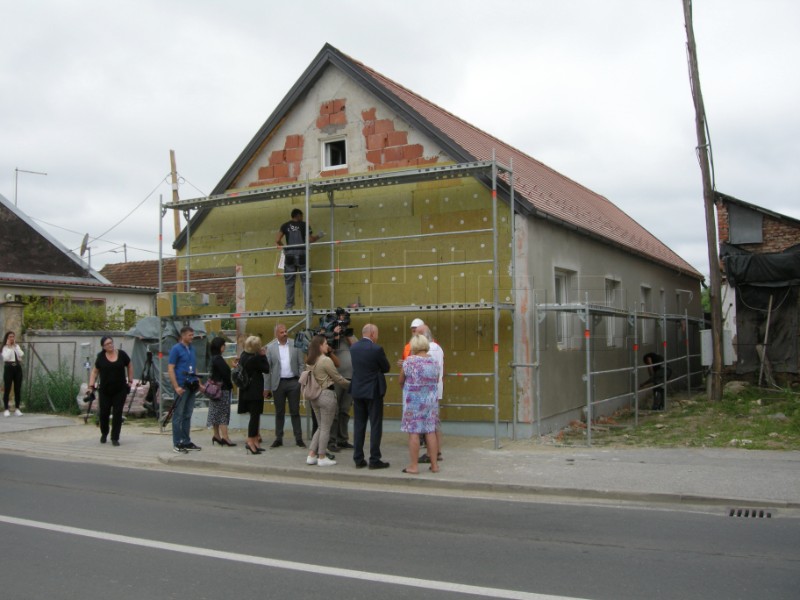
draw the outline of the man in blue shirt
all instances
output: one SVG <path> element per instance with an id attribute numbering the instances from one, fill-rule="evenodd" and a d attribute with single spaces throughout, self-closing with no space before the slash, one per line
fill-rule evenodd
<path id="1" fill-rule="evenodd" d="M 194 330 L 188 326 L 184 326 L 180 331 L 180 340 L 170 351 L 168 361 L 168 373 L 170 381 L 175 393 L 172 420 L 173 448 L 174 452 L 185 454 L 190 450 L 201 450 L 201 448 L 193 443 L 190 438 L 190 428 L 196 393 L 201 387 L 196 368 L 196 356 L 192 343 L 194 336 Z"/>

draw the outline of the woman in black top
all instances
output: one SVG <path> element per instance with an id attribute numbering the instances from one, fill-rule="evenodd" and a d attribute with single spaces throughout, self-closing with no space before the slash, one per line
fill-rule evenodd
<path id="1" fill-rule="evenodd" d="M 122 423 L 122 414 L 125 400 L 130 390 L 130 385 L 133 379 L 133 368 L 130 357 L 122 350 L 117 350 L 111 337 L 104 335 L 101 339 L 102 352 L 98 353 L 89 381 L 89 391 L 94 392 L 96 388 L 95 382 L 100 378 L 99 395 L 99 416 L 101 432 L 100 443 L 106 443 L 109 430 L 109 416 L 113 413 L 111 431 L 111 438 L 113 446 L 120 446 L 119 440 Z"/>
<path id="2" fill-rule="evenodd" d="M 221 337 L 215 337 L 210 344 L 211 361 L 209 379 L 221 384 L 222 394 L 220 400 L 209 400 L 207 427 L 213 427 L 212 445 L 217 444 L 224 446 L 236 446 L 237 444 L 230 441 L 228 431 L 228 426 L 230 419 L 231 398 L 232 384 L 230 367 L 222 356 L 226 343 L 225 339 Z"/>
<path id="3" fill-rule="evenodd" d="M 249 376 L 250 382 L 247 388 L 239 391 L 239 401 L 237 411 L 239 415 L 249 413 L 248 434 L 246 444 L 247 453 L 259 454 L 265 450 L 259 446 L 260 416 L 263 410 L 264 396 L 264 379 L 263 374 L 269 373 L 269 366 L 262 343 L 261 338 L 257 336 L 250 336 L 245 341 L 244 350 L 238 361 Z"/>

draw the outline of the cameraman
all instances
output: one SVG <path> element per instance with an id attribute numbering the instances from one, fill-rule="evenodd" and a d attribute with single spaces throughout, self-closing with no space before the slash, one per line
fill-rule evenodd
<path id="1" fill-rule="evenodd" d="M 194 337 L 194 330 L 187 325 L 180 329 L 180 341 L 171 348 L 168 360 L 168 375 L 175 394 L 172 418 L 173 452 L 185 454 L 190 450 L 201 450 L 201 448 L 193 443 L 190 438 L 190 428 L 196 392 L 202 388 L 196 369 L 196 355 L 192 344 Z"/>

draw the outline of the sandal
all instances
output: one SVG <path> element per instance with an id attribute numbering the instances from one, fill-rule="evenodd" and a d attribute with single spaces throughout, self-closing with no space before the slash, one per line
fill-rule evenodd
<path id="1" fill-rule="evenodd" d="M 411 471 L 406 468 L 402 469 L 402 471 L 403 473 L 416 475 L 420 473 L 417 471 Z"/>
<path id="2" fill-rule="evenodd" d="M 428 454 L 423 454 L 418 460 L 418 462 L 428 464 L 431 462 Z M 441 453 L 438 453 L 437 457 L 437 461 L 441 461 L 443 460 L 442 455 Z"/>

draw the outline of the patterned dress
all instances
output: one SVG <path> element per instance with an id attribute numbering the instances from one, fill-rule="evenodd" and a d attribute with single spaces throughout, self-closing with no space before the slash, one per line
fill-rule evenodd
<path id="1" fill-rule="evenodd" d="M 231 369 L 221 355 L 215 355 L 212 359 L 209 379 L 222 383 L 222 396 L 220 400 L 216 401 L 209 401 L 208 408 L 207 427 L 229 424 L 231 411 L 231 393 L 232 388 L 231 375 Z"/>
<path id="2" fill-rule="evenodd" d="M 405 377 L 403 388 L 403 414 L 401 424 L 401 431 L 414 434 L 431 433 L 435 432 L 438 412 L 437 392 L 439 373 L 439 368 L 434 358 L 411 355 L 404 361 L 403 370 Z"/>

